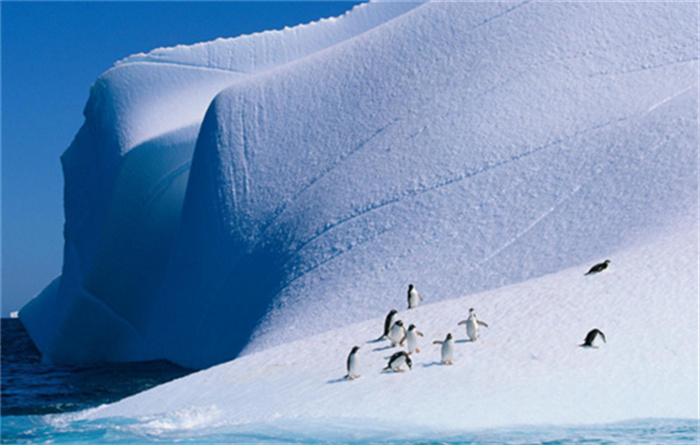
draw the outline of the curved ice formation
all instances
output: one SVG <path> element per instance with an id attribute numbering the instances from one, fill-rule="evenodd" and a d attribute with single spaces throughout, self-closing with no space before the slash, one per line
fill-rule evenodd
<path id="1" fill-rule="evenodd" d="M 168 359 L 185 366 L 204 367 L 271 346 L 384 314 L 391 307 L 402 307 L 406 285 L 414 283 L 429 303 L 517 282 L 602 257 L 678 220 L 697 214 L 697 4 L 488 3 L 368 4 L 336 19 L 274 33 L 154 52 L 127 59 L 98 79 L 86 109 L 86 123 L 63 158 L 66 180 L 66 242 L 64 272 L 59 284 L 29 304 L 20 315 L 45 356 L 57 361 Z M 278 53 L 257 63 L 270 45 Z"/>

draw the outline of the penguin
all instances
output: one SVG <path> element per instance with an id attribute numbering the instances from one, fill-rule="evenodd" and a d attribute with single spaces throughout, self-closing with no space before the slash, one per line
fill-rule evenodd
<path id="1" fill-rule="evenodd" d="M 408 352 L 409 355 L 413 353 L 419 353 L 420 351 L 418 347 L 418 336 L 423 337 L 423 333 L 417 330 L 416 326 L 413 324 L 411 324 L 407 332 L 406 337 Z"/>
<path id="2" fill-rule="evenodd" d="M 408 300 L 408 309 L 410 309 L 414 308 L 418 306 L 418 302 L 423 300 L 422 296 L 419 294 L 412 284 L 409 284 L 408 290 L 408 294 L 407 298 Z"/>
<path id="3" fill-rule="evenodd" d="M 581 347 L 594 348 L 598 347 L 593 345 L 598 335 L 602 338 L 605 343 L 607 341 L 603 332 L 596 328 L 594 328 L 587 334 L 583 344 L 579 345 Z"/>
<path id="4" fill-rule="evenodd" d="M 591 269 L 584 275 L 590 275 L 599 273 L 603 271 L 607 268 L 611 261 L 607 258 L 604 262 L 600 263 L 597 264 L 591 267 Z"/>
<path id="5" fill-rule="evenodd" d="M 406 336 L 406 330 L 402 321 L 403 320 L 397 320 L 393 325 L 391 329 L 389 337 L 391 341 L 391 346 L 394 347 L 397 345 L 403 346 Z"/>
<path id="6" fill-rule="evenodd" d="M 477 340 L 480 336 L 479 331 L 479 324 L 485 327 L 489 327 L 486 323 L 478 320 L 475 313 L 474 308 L 469 308 L 469 317 L 465 320 L 459 321 L 458 325 L 466 324 L 467 335 L 472 342 Z"/>
<path id="7" fill-rule="evenodd" d="M 382 335 L 374 341 L 379 341 L 385 338 L 390 338 L 390 331 L 394 323 L 398 310 L 392 309 L 387 315 L 384 322 L 384 330 Z"/>
<path id="8" fill-rule="evenodd" d="M 349 354 L 347 358 L 347 368 L 348 374 L 343 377 L 352 380 L 360 377 L 358 372 L 359 368 L 359 359 L 357 353 L 360 348 L 359 346 L 354 346 Z"/>
<path id="9" fill-rule="evenodd" d="M 448 333 L 444 341 L 434 341 L 433 344 L 442 344 L 441 353 L 441 359 L 443 364 L 448 365 L 453 365 L 454 345 L 454 340 L 451 333 Z"/>
<path id="10" fill-rule="evenodd" d="M 387 365 L 383 370 L 391 370 L 395 372 L 403 371 L 402 367 L 404 363 L 412 370 L 412 362 L 408 354 L 404 351 L 399 351 L 392 355 Z"/>

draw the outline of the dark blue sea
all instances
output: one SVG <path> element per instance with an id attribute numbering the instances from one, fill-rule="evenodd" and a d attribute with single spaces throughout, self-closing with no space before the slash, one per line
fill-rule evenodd
<path id="1" fill-rule="evenodd" d="M 409 428 L 398 432 L 394 427 L 369 422 L 304 420 L 280 421 L 256 425 L 238 425 L 206 422 L 206 413 L 179 413 L 172 418 L 168 416 L 141 418 L 111 418 L 95 420 L 82 420 L 79 411 L 118 400 L 167 381 L 187 375 L 192 372 L 165 361 L 85 367 L 54 366 L 42 363 L 40 356 L 18 319 L 2 319 L 2 366 L 1 370 L 2 384 L 0 442 L 34 444 L 44 443 L 91 444 L 116 443 L 141 444 L 149 443 L 280 444 L 433 444 L 516 445 L 539 444 L 555 445 L 592 444 L 654 444 L 675 445 L 700 444 L 700 429 L 697 419 L 645 419 L 591 426 L 554 426 L 511 428 L 465 432 L 413 431 Z"/>

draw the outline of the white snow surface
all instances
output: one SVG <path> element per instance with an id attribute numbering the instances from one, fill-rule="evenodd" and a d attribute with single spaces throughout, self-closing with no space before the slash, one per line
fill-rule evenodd
<path id="1" fill-rule="evenodd" d="M 233 425 L 297 422 L 308 427 L 315 422 L 370 434 L 375 426 L 430 436 L 439 432 L 517 425 L 603 423 L 632 418 L 663 417 L 698 418 L 698 337 L 691 332 L 698 327 L 698 228 L 696 224 L 661 234 L 644 244 L 615 253 L 608 271 L 587 277 L 588 263 L 503 288 L 401 311 L 397 316 L 407 324 L 414 323 L 426 336 L 420 339 L 420 352 L 413 355 L 413 370 L 396 373 L 382 370 L 393 351 L 388 340 L 373 342 L 383 330 L 383 316 L 254 353 L 163 385 L 114 404 L 67 416 L 71 421 L 121 417 L 136 419 L 137 426 L 149 430 L 188 431 Z M 489 326 L 481 328 L 481 340 L 469 343 L 464 326 L 456 326 L 471 306 Z M 454 365 L 440 364 L 440 346 L 431 343 L 442 338 L 451 331 L 456 339 Z M 345 360 L 352 346 L 359 345 L 360 379 L 345 380 Z M 595 349 L 579 347 L 588 331 L 596 326 L 606 334 L 607 341 Z"/>
<path id="2" fill-rule="evenodd" d="M 444 372 L 474 378 L 487 409 L 470 414 L 468 423 L 501 424 L 512 399 L 523 400 L 509 418 L 518 423 L 544 419 L 539 409 L 565 422 L 580 399 L 590 408 L 579 419 L 593 419 L 595 402 L 607 401 L 610 413 L 620 413 L 624 404 L 605 399 L 614 388 L 626 403 L 641 397 L 640 413 L 676 415 L 669 402 L 649 410 L 646 397 L 664 391 L 697 401 L 698 3 L 537 3 L 388 3 L 363 4 L 341 17 L 294 28 L 132 56 L 105 73 L 92 88 L 84 125 L 62 158 L 65 175 L 66 243 L 63 275 L 20 311 L 20 317 L 47 360 L 73 363 L 162 359 L 200 369 L 239 357 L 236 361 L 189 378 L 189 387 L 171 386 L 173 408 L 221 399 L 226 417 L 250 421 L 276 414 L 247 400 L 263 393 L 284 416 L 292 414 L 288 398 L 307 390 L 320 400 L 300 407 L 300 415 L 353 416 L 353 410 L 331 400 L 359 390 L 366 398 L 358 417 L 380 415 L 381 395 L 411 389 L 450 424 L 457 420 L 425 394 Z M 458 344 L 455 368 L 424 366 L 400 376 L 378 374 L 352 382 L 331 383 L 353 342 L 379 336 L 380 319 L 392 308 L 404 310 L 409 282 L 426 298 L 414 312 L 419 329 L 441 337 L 474 306 L 490 327 L 481 330 L 485 345 Z M 608 334 L 610 344 L 592 352 L 575 347 L 592 323 Z M 610 273 L 583 279 L 580 267 L 611 257 Z M 382 352 L 367 344 L 368 376 L 380 366 Z M 467 394 L 440 386 L 449 407 Z M 675 264 L 646 285 L 640 274 L 658 272 L 659 264 Z M 232 411 L 225 397 L 246 402 L 246 414 Z M 542 319 L 533 335 L 523 335 L 523 322 Z M 560 385 L 568 396 L 547 401 Z M 664 238 L 674 241 L 675 250 L 662 249 Z M 236 380 L 260 373 L 248 386 Z"/>

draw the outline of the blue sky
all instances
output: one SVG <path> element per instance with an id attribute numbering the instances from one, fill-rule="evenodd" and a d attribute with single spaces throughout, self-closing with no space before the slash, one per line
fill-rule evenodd
<path id="1" fill-rule="evenodd" d="M 63 240 L 63 180 L 59 157 L 71 142 L 83 122 L 82 112 L 92 82 L 116 61 L 134 53 L 143 52 L 159 47 L 187 44 L 295 25 L 326 17 L 340 15 L 358 2 L 84 2 L 5 2 L 0 3 L 2 47 L 1 157 L 2 205 L 2 316 L 6 317 L 38 293 L 61 272 Z"/>

